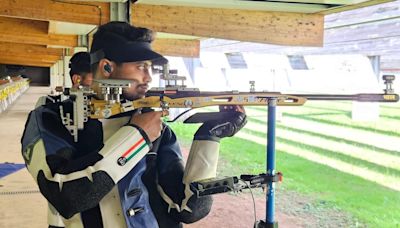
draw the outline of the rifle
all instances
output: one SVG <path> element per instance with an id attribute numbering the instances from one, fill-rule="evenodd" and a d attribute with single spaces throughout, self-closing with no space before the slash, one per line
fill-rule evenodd
<path id="1" fill-rule="evenodd" d="M 73 121 L 68 113 L 64 114 L 63 109 L 59 110 L 64 124 L 74 137 L 75 142 L 78 138 L 77 135 L 79 130 L 83 129 L 84 124 L 89 118 L 96 119 L 105 119 L 121 113 L 127 112 L 142 108 L 159 108 L 166 111 L 170 108 L 187 108 L 189 109 L 173 120 L 174 121 L 184 114 L 192 109 L 210 106 L 231 106 L 235 105 L 250 106 L 267 106 L 269 101 L 273 100 L 277 106 L 301 106 L 308 100 L 349 100 L 363 102 L 397 102 L 399 99 L 399 95 L 394 93 L 392 86 L 395 75 L 384 75 L 383 78 L 385 86 L 384 93 L 366 93 L 342 95 L 324 94 L 284 94 L 277 92 L 259 91 L 255 91 L 254 81 L 250 81 L 250 92 L 231 91 L 219 92 L 203 92 L 196 88 L 187 88 L 184 84 L 185 77 L 177 76 L 175 71 L 164 66 L 162 76 L 159 78 L 166 81 L 166 87 L 151 88 L 146 94 L 145 98 L 129 101 L 121 99 L 122 90 L 131 86 L 130 80 L 116 80 L 112 79 L 102 80 L 95 80 L 101 89 L 104 99 L 98 99 L 94 98 L 94 92 L 88 88 L 71 89 L 68 94 L 73 103 L 74 110 Z M 186 123 L 198 123 L 213 119 L 224 118 L 227 113 L 219 112 L 211 113 L 197 113 L 183 122 Z M 181 85 L 177 82 L 182 81 Z"/>
<path id="2" fill-rule="evenodd" d="M 169 82 L 166 87 L 151 88 L 146 94 L 146 97 L 138 100 L 121 102 L 120 100 L 115 101 L 115 95 L 123 88 L 129 87 L 129 83 L 120 81 L 98 80 L 103 92 L 103 96 L 107 99 L 101 100 L 91 100 L 91 112 L 90 117 L 96 119 L 108 118 L 114 115 L 140 108 L 160 108 L 165 111 L 171 108 L 187 108 L 191 109 L 212 106 L 230 106 L 234 105 L 251 106 L 266 106 L 269 100 L 276 100 L 277 106 L 298 106 L 302 105 L 308 100 L 350 100 L 362 102 L 397 102 L 399 97 L 392 88 L 392 83 L 395 77 L 392 75 L 386 75 L 382 77 L 385 82 L 386 88 L 382 94 L 371 93 L 367 93 L 344 95 L 320 94 L 282 94 L 278 92 L 268 92 L 264 91 L 258 92 L 254 90 L 254 81 L 250 82 L 251 87 L 249 92 L 230 91 L 220 92 L 202 92 L 195 88 L 187 88 L 181 85 L 177 86 L 177 80 L 184 80 L 184 77 L 176 76 L 163 77 L 162 79 L 176 82 L 171 86 Z"/>

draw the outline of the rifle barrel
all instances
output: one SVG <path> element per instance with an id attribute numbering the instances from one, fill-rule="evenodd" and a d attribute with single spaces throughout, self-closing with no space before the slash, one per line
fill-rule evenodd
<path id="1" fill-rule="evenodd" d="M 305 98 L 308 100 L 349 100 L 363 102 L 399 102 L 399 95 L 392 93 L 384 93 L 380 94 L 376 93 L 345 94 L 340 94 L 336 95 L 332 94 L 282 94 L 278 92 L 270 92 L 266 91 L 258 92 L 247 92 L 229 91 L 213 92 L 209 91 L 189 90 L 190 89 L 182 91 L 172 91 L 156 90 L 152 90 L 148 91 L 147 96 L 166 96 L 175 99 L 175 98 L 194 97 L 220 96 L 230 96 L 245 95 L 249 96 L 253 95 L 261 97 L 265 97 L 282 95 L 295 96 Z"/>
<path id="2" fill-rule="evenodd" d="M 398 102 L 399 100 L 399 95 L 397 94 L 370 94 L 365 93 L 361 94 L 340 95 L 324 94 L 291 94 L 294 96 L 304 97 L 308 100 L 349 100 L 363 102 Z"/>

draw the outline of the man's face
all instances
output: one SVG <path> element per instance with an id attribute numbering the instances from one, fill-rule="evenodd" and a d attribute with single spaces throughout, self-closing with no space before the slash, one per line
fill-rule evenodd
<path id="1" fill-rule="evenodd" d="M 144 97 L 149 88 L 149 84 L 152 80 L 151 75 L 151 61 L 144 61 L 142 62 L 134 62 L 122 63 L 121 65 L 117 66 L 115 70 L 110 77 L 112 79 L 122 79 L 131 81 L 131 87 L 123 90 L 123 98 L 130 100 L 134 100 L 139 99 Z"/>

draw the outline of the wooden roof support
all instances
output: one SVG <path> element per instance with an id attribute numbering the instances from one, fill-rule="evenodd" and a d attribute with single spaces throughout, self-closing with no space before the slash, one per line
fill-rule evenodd
<path id="1" fill-rule="evenodd" d="M 0 42 L 0 53 L 2 53 L 2 55 L 8 54 L 35 55 L 45 55 L 62 56 L 63 52 L 63 48 L 47 48 L 44 46 L 39 45 L 21 44 L 16 43 Z"/>
<path id="2" fill-rule="evenodd" d="M 152 45 L 153 49 L 163 55 L 169 56 L 190 57 L 194 58 L 198 58 L 200 53 L 200 40 L 196 40 L 176 39 L 166 39 L 162 38 L 164 39 L 156 39 Z"/>
<path id="3" fill-rule="evenodd" d="M 25 53 L 27 54 L 20 53 L 22 54 L 6 53 L 2 53 L 1 57 L 12 59 L 30 60 L 41 61 L 39 62 L 49 63 L 53 63 L 61 59 L 61 56 L 49 55 L 37 54 L 33 54 Z"/>
<path id="4" fill-rule="evenodd" d="M 0 15 L 2 16 L 22 18 L 37 20 L 48 21 L 53 20 L 58 21 L 88 24 L 96 25 L 103 24 L 110 21 L 110 14 L 109 3 L 95 2 L 87 2 L 48 0 L 0 0 Z"/>
<path id="5" fill-rule="evenodd" d="M 324 16 L 319 14 L 288 13 L 247 10 L 206 8 L 156 5 L 133 4 L 131 21 L 135 25 L 149 28 L 159 32 L 190 35 L 204 37 L 211 37 L 244 41 L 265 43 L 283 45 L 310 46 L 321 46 L 323 41 Z"/>
<path id="6" fill-rule="evenodd" d="M 78 40 L 77 36 L 75 35 L 48 34 L 48 22 L 42 21 L 27 20 L 23 19 L 14 18 L 0 17 L 0 42 L 8 42 L 28 44 L 43 45 L 50 45 L 62 47 L 72 47 L 77 46 Z"/>
<path id="7" fill-rule="evenodd" d="M 18 65 L 29 66 L 48 67 L 52 66 L 55 62 L 51 63 L 52 62 L 45 62 L 38 60 L 22 58 L 13 58 L 4 56 L 0 56 L 0 64 L 5 64 Z"/>
<path id="8" fill-rule="evenodd" d="M 5 31 L 0 33 L 0 41 L 5 42 L 11 42 L 27 44 L 44 45 L 50 45 L 60 47 L 72 47 L 77 46 L 77 39 L 78 39 L 76 35 L 71 35 L 41 34 L 29 34 L 11 33 L 7 31 Z"/>

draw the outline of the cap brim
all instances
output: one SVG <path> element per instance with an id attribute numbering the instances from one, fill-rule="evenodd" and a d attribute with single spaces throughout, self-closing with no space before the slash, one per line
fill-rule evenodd
<path id="1" fill-rule="evenodd" d="M 167 64 L 168 60 L 160 54 L 152 50 L 151 49 L 150 43 L 144 42 L 125 42 L 127 43 L 114 44 L 112 47 L 104 48 L 105 55 L 104 57 L 110 60 L 121 63 L 126 62 L 152 61 L 152 63 L 158 65 Z"/>
<path id="2" fill-rule="evenodd" d="M 151 50 L 145 49 L 144 48 L 142 55 L 143 56 L 143 60 L 142 61 L 150 60 L 153 64 L 154 65 L 163 65 L 168 63 L 168 59 L 165 58 L 165 57 L 158 53 Z"/>

